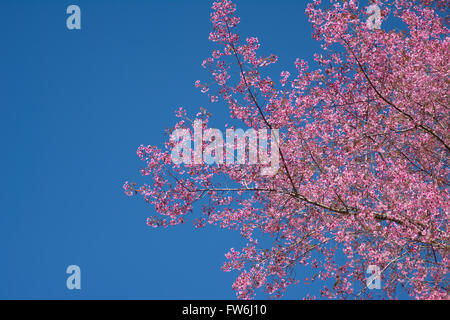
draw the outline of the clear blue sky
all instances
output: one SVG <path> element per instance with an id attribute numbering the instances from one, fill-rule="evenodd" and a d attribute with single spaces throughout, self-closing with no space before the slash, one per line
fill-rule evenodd
<path id="1" fill-rule="evenodd" d="M 140 199 L 130 199 L 123 194 L 122 185 L 127 180 L 143 182 L 138 173 L 141 163 L 135 153 L 140 144 L 161 145 L 164 141 L 163 130 L 174 124 L 173 110 L 182 105 L 194 114 L 201 106 L 210 108 L 219 123 L 226 122 L 223 103 L 211 105 L 194 85 L 194 81 L 208 79 L 200 64 L 210 53 L 212 46 L 207 37 L 211 29 L 209 18 L 211 1 L 78 0 L 70 1 L 0 0 L 0 131 L 1 146 L 0 241 L 0 299 L 235 299 L 231 286 L 237 273 L 223 273 L 220 268 L 230 247 L 240 248 L 243 244 L 239 234 L 214 228 L 195 230 L 191 224 L 157 231 L 146 226 L 146 218 L 155 212 Z M 304 12 L 306 1 L 289 1 L 237 0 L 238 14 L 242 19 L 239 32 L 244 36 L 258 36 L 262 44 L 262 52 L 279 55 L 279 62 L 273 71 L 277 75 L 282 70 L 294 70 L 293 64 L 296 57 L 312 60 L 312 54 L 320 49 L 311 38 L 311 29 Z M 66 7 L 71 4 L 80 5 L 82 13 L 82 31 L 69 31 L 66 27 Z M 82 272 L 82 291 L 66 290 L 66 267 L 71 264 L 80 265 Z M 303 298 L 312 288 L 299 286 L 290 290 L 286 298 Z"/>

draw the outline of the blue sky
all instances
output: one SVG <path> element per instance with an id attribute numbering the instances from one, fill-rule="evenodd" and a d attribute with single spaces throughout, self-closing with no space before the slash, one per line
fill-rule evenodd
<path id="1" fill-rule="evenodd" d="M 223 273 L 220 268 L 225 259 L 224 255 L 231 247 L 240 248 L 242 243 L 239 233 L 211 228 L 196 230 L 190 224 L 157 231 L 146 226 L 146 218 L 155 212 L 141 199 L 130 199 L 123 194 L 122 186 L 125 180 L 141 181 L 138 171 L 141 165 L 135 151 L 140 144 L 162 145 L 166 138 L 162 132 L 176 122 L 172 112 L 181 105 L 194 114 L 201 107 L 209 108 L 218 123 L 226 123 L 224 104 L 210 105 L 207 98 L 194 87 L 195 80 L 209 80 L 201 65 L 202 60 L 210 55 L 212 44 L 207 40 L 211 27 L 209 19 L 211 1 L 78 0 L 74 1 L 0 0 L 0 103 L 1 109 L 0 126 L 2 179 L 0 198 L 0 299 L 235 299 L 231 286 L 237 273 Z M 311 29 L 304 12 L 307 1 L 291 1 L 237 0 L 238 14 L 241 18 L 240 33 L 244 36 L 257 36 L 262 44 L 262 53 L 279 55 L 279 62 L 273 69 L 276 75 L 282 70 L 294 70 L 293 63 L 297 57 L 312 61 L 313 53 L 319 51 L 319 45 L 311 39 Z M 79 265 L 82 272 L 82 291 L 69 291 L 66 287 L 66 267 L 73 264 Z M 82 29 L 69 31 L 66 27 L 66 8 L 73 3 L 81 7 Z M 303 298 L 313 288 L 298 286 L 290 290 L 285 298 Z"/>

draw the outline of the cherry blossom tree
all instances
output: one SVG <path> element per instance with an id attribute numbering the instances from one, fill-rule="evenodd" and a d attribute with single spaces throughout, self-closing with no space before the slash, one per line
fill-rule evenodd
<path id="1" fill-rule="evenodd" d="M 174 141 L 166 141 L 166 151 L 152 146 L 140 146 L 137 153 L 145 164 L 140 173 L 151 181 L 141 186 L 126 182 L 124 188 L 127 195 L 141 195 L 159 214 L 148 219 L 148 226 L 165 227 L 184 223 L 191 218 L 197 228 L 211 225 L 239 231 L 248 244 L 243 248 L 229 250 L 223 271 L 240 270 L 233 287 L 239 299 L 252 299 L 259 289 L 274 297 L 280 297 L 290 285 L 322 282 L 321 297 L 351 299 L 373 297 L 376 290 L 369 290 L 366 282 L 368 266 L 379 266 L 383 297 L 394 298 L 401 292 L 418 299 L 449 299 L 449 156 L 450 148 L 449 125 L 449 43 L 447 22 L 449 1 L 376 0 L 381 9 L 382 29 L 371 30 L 365 25 L 369 16 L 364 5 L 355 0 L 333 1 L 314 0 L 307 6 L 306 13 L 313 27 L 313 37 L 322 44 L 322 52 L 315 55 L 315 67 L 311 68 L 305 60 L 296 59 L 294 72 L 282 71 L 279 81 L 268 76 L 271 65 L 277 62 L 277 55 L 263 56 L 258 55 L 259 41 L 255 36 L 244 39 L 236 32 L 239 22 L 234 4 L 228 0 L 220 0 L 212 5 L 211 19 L 213 28 L 208 39 L 218 46 L 202 64 L 211 73 L 212 83 L 197 81 L 196 86 L 214 102 L 221 102 L 229 108 L 230 118 L 254 129 L 278 129 L 280 133 L 279 151 L 280 167 L 275 176 L 260 175 L 262 165 L 204 165 L 200 164 L 176 165 L 170 159 Z M 181 107 L 176 114 L 179 119 L 173 129 L 192 129 L 192 120 Z M 211 114 L 203 109 L 195 117 L 207 127 Z M 389 19 L 401 20 L 404 30 L 384 27 Z M 313 277 L 298 277 L 302 270 L 312 270 Z M 261 239 L 271 239 L 271 246 L 263 245 Z"/>

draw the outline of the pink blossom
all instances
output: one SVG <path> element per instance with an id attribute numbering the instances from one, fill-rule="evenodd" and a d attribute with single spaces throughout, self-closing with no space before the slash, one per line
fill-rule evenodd
<path id="1" fill-rule="evenodd" d="M 357 1 L 313 1 L 307 5 L 306 13 L 313 27 L 313 37 L 321 43 L 323 50 L 315 55 L 316 68 L 312 70 L 304 60 L 297 59 L 294 64 L 295 75 L 285 71 L 281 73 L 281 88 L 264 70 L 278 60 L 274 54 L 268 57 L 259 55 L 260 41 L 254 37 L 242 38 L 235 30 L 239 22 L 234 4 L 227 0 L 217 0 L 212 7 L 211 21 L 214 28 L 208 38 L 219 46 L 201 65 L 211 72 L 211 85 L 195 84 L 203 93 L 209 91 L 210 102 L 223 101 L 233 118 L 252 128 L 280 129 L 281 170 L 273 177 L 260 176 L 260 165 L 242 166 L 173 165 L 170 160 L 171 141 L 166 143 L 166 151 L 150 146 L 140 146 L 137 153 L 144 165 L 140 172 L 150 180 L 149 184 L 138 187 L 126 182 L 123 187 L 127 195 L 139 194 L 160 214 L 146 221 L 151 227 L 165 227 L 182 223 L 191 216 L 197 228 L 209 224 L 225 229 L 239 230 L 247 245 L 239 251 L 231 249 L 222 270 L 240 272 L 233 286 L 239 299 L 253 299 L 259 289 L 279 298 L 291 285 L 299 283 L 295 270 L 311 270 L 315 273 L 304 282 L 322 282 L 321 296 L 332 298 L 371 298 L 373 293 L 365 289 L 367 266 L 376 264 L 382 271 L 382 289 L 385 297 L 394 298 L 400 290 L 416 299 L 449 299 L 448 271 L 450 246 L 449 225 L 450 204 L 449 197 L 450 114 L 449 109 L 449 44 L 445 1 L 382 0 L 383 19 L 400 19 L 407 30 L 367 30 L 365 8 L 359 7 Z M 176 114 L 182 118 L 172 129 L 189 128 L 181 109 Z M 196 115 L 207 125 L 210 114 L 203 110 Z M 262 246 L 261 237 L 273 239 L 272 245 Z"/>

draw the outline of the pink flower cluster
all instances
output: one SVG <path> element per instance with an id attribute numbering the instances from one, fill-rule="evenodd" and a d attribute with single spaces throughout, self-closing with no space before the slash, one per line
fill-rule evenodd
<path id="1" fill-rule="evenodd" d="M 233 288 L 240 299 L 254 298 L 257 289 L 279 298 L 291 284 L 318 281 L 323 283 L 322 295 L 331 298 L 371 298 L 374 292 L 366 288 L 366 270 L 369 265 L 380 266 L 383 295 L 393 299 L 400 290 L 417 299 L 449 299 L 449 185 L 450 123 L 449 100 L 449 38 L 442 6 L 449 1 L 380 0 L 383 19 L 398 18 L 406 25 L 406 30 L 368 30 L 365 25 L 367 14 L 354 0 L 328 1 L 315 0 L 307 6 L 306 12 L 313 27 L 313 37 L 322 43 L 323 51 L 314 57 L 320 68 L 310 71 L 306 62 L 299 59 L 295 62 L 295 75 L 285 71 L 281 75 L 281 87 L 263 72 L 278 59 L 275 55 L 259 56 L 259 39 L 250 37 L 243 42 L 236 30 L 239 22 L 234 4 L 227 0 L 220 0 L 213 4 L 211 41 L 221 46 L 202 65 L 211 72 L 212 85 L 195 84 L 214 101 L 220 100 L 229 107 L 230 117 L 252 128 L 280 129 L 280 170 L 273 178 L 260 176 L 260 166 L 215 166 L 193 165 L 178 166 L 171 163 L 169 153 L 150 146 L 138 148 L 138 156 L 146 163 L 140 172 L 151 179 L 151 184 L 141 186 L 125 183 L 126 195 L 140 194 L 161 215 L 149 219 L 149 225 L 164 227 L 181 223 L 198 207 L 202 207 L 202 216 L 194 221 L 197 227 L 212 225 L 240 231 L 248 245 L 239 251 L 231 250 L 223 267 L 225 271 L 240 270 Z M 176 113 L 181 119 L 173 129 L 187 128 L 190 121 L 182 109 Z M 298 270 L 312 270 L 314 275 L 303 280 L 295 277 Z M 203 110 L 196 116 L 206 124 L 211 114 Z M 271 238 L 272 246 L 260 244 Z M 169 151 L 172 143 L 166 142 Z"/>

